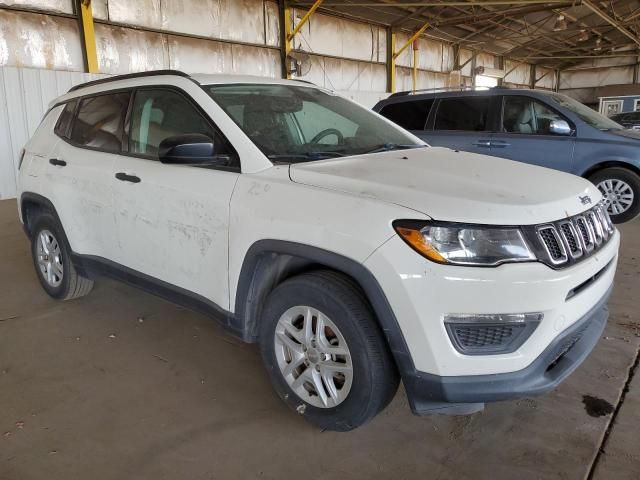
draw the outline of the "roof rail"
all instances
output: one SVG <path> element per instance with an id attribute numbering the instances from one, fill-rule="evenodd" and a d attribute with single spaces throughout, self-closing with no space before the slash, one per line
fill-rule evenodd
<path id="1" fill-rule="evenodd" d="M 411 95 L 413 94 L 426 93 L 448 92 L 451 91 L 482 91 L 492 89 L 507 89 L 508 87 L 501 86 L 495 87 L 487 87 L 465 86 L 459 87 L 439 87 L 427 89 L 422 89 L 407 91 L 397 92 L 392 94 L 388 98 Z"/>
<path id="2" fill-rule="evenodd" d="M 85 87 L 116 81 L 150 76 L 167 75 L 173 75 L 188 78 L 195 82 L 190 75 L 178 70 L 165 69 L 163 70 L 157 70 L 112 76 L 79 84 L 70 88 L 68 92 L 72 92 Z"/>

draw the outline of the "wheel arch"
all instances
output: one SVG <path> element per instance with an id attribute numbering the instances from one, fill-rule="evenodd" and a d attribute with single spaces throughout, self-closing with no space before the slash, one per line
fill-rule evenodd
<path id="1" fill-rule="evenodd" d="M 353 280 L 362 291 L 373 309 L 377 322 L 384 334 L 397 366 L 401 374 L 415 370 L 407 345 L 397 320 L 382 288 L 371 272 L 359 262 L 338 254 L 320 248 L 288 241 L 272 240 L 260 240 L 252 245 L 245 256 L 238 281 L 235 304 L 235 320 L 241 323 L 240 327 L 245 341 L 252 342 L 257 341 L 258 324 L 264 302 L 271 291 L 284 280 L 297 274 L 316 269 L 330 269 L 343 274 Z"/>
<path id="2" fill-rule="evenodd" d="M 601 170 L 614 167 L 620 168 L 624 168 L 629 170 L 640 176 L 640 168 L 630 162 L 623 161 L 617 160 L 609 160 L 605 161 L 599 162 L 591 166 L 579 175 L 587 179 L 591 176 Z"/>
<path id="3" fill-rule="evenodd" d="M 20 212 L 25 232 L 29 237 L 31 236 L 33 224 L 39 212 L 46 212 L 52 214 L 61 227 L 62 225 L 59 216 L 55 207 L 49 199 L 41 195 L 31 192 L 23 192 L 20 197 Z"/>

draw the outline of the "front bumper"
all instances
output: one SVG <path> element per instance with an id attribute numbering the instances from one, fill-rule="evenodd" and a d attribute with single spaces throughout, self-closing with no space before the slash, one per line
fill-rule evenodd
<path id="1" fill-rule="evenodd" d="M 404 376 L 403 381 L 414 414 L 437 413 L 465 413 L 479 409 L 484 402 L 489 402 L 543 394 L 555 388 L 583 362 L 598 342 L 606 325 L 608 314 L 607 302 L 611 292 L 611 287 L 589 312 L 564 331 L 526 368 L 513 372 L 498 374 L 444 377 L 421 372 Z"/>
<path id="2" fill-rule="evenodd" d="M 413 411 L 417 413 L 443 409 L 441 413 L 469 413 L 482 407 L 484 402 L 540 394 L 554 388 L 581 363 L 595 344 L 606 322 L 606 302 L 611 290 L 615 274 L 620 236 L 617 230 L 607 244 L 589 258 L 569 267 L 555 270 L 541 263 L 505 264 L 495 268 L 461 267 L 436 264 L 421 257 L 397 237 L 391 238 L 363 263 L 378 280 L 394 314 L 403 342 L 389 342 L 401 373 Z M 447 332 L 444 319 L 447 314 L 505 314 L 539 312 L 545 314 L 542 320 L 527 340 L 510 353 L 471 355 L 463 354 L 455 348 Z"/>

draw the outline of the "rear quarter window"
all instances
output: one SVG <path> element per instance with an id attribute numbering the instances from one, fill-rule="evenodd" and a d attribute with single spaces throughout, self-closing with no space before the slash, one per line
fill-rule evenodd
<path id="1" fill-rule="evenodd" d="M 408 130 L 424 130 L 428 115 L 434 102 L 433 98 L 428 100 L 419 100 L 402 102 L 389 104 L 383 107 L 379 113 L 396 124 Z"/>
<path id="2" fill-rule="evenodd" d="M 70 129 L 75 111 L 77 104 L 77 100 L 73 100 L 67 103 L 66 103 L 62 112 L 59 117 L 54 129 L 54 133 L 59 136 L 65 138 L 69 138 Z"/>

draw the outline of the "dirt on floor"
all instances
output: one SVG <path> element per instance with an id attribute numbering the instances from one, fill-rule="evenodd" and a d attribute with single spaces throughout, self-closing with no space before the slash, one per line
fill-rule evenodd
<path id="1" fill-rule="evenodd" d="M 29 245 L 17 220 L 15 201 L 1 201 L 0 210 L 0 480 L 143 479 L 395 479 L 640 479 L 637 428 L 640 423 L 640 373 L 634 376 L 640 344 L 640 221 L 621 226 L 623 241 L 607 330 L 593 353 L 581 367 L 554 392 L 543 397 L 489 404 L 482 413 L 461 417 L 412 417 L 402 388 L 388 408 L 366 426 L 349 433 L 321 432 L 287 409 L 271 390 L 255 346 L 246 345 L 225 334 L 215 321 L 114 281 L 99 280 L 90 296 L 66 303 L 49 299 L 38 284 L 29 253 Z"/>

